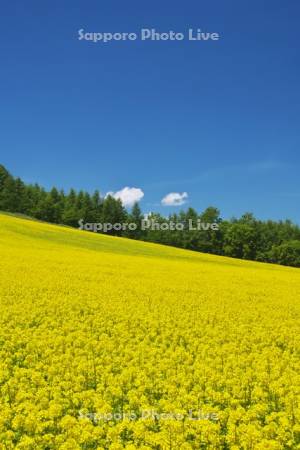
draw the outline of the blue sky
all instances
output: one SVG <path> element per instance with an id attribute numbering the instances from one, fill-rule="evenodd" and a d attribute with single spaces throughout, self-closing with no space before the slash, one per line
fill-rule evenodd
<path id="1" fill-rule="evenodd" d="M 0 161 L 14 174 L 29 182 L 38 182 L 48 188 L 54 185 L 66 189 L 70 188 L 116 192 L 127 186 L 140 189 L 145 193 L 141 203 L 145 212 L 155 210 L 167 213 L 178 210 L 179 206 L 162 206 L 161 199 L 170 193 L 188 193 L 186 205 L 201 210 L 211 204 L 219 207 L 223 217 L 237 216 L 246 211 L 253 211 L 259 218 L 290 219 L 300 222 L 299 206 L 300 193 L 299 178 L 300 156 L 299 26 L 300 4 L 293 0 L 246 0 L 184 1 L 170 0 L 145 2 L 140 0 L 114 1 L 13 0 L 2 4 L 0 52 L 1 56 Z M 189 28 L 219 33 L 221 38 L 216 42 L 166 41 L 143 41 L 99 43 L 77 40 L 80 28 L 93 32 L 139 32 L 141 28 L 153 28 L 162 32 L 174 31 L 186 33 Z"/>

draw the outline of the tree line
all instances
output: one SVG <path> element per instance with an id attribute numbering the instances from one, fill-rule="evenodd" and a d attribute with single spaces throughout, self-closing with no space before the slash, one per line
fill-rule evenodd
<path id="1" fill-rule="evenodd" d="M 246 213 L 239 218 L 233 218 L 229 220 L 223 220 L 218 209 L 214 207 L 209 207 L 204 211 L 199 213 L 192 208 L 170 215 L 166 218 L 157 213 L 151 213 L 149 219 L 159 223 L 180 223 L 187 224 L 190 220 L 195 224 L 199 221 L 203 223 L 218 223 L 218 230 L 191 230 L 187 228 L 180 230 L 141 229 L 140 225 L 144 217 L 138 204 L 135 204 L 130 212 L 126 210 L 119 199 L 109 196 L 103 198 L 97 190 L 92 194 L 81 190 L 76 192 L 73 188 L 67 193 L 54 187 L 49 192 L 37 184 L 26 184 L 19 178 L 13 177 L 4 166 L 0 164 L 0 210 L 13 213 L 19 213 L 52 223 L 63 224 L 78 228 L 80 219 L 87 223 L 136 223 L 136 229 L 130 230 L 111 230 L 110 234 L 168 245 L 197 251 L 238 258 L 279 264 L 300 267 L 300 227 L 289 220 L 283 221 L 264 221 L 256 219 L 252 213 Z"/>

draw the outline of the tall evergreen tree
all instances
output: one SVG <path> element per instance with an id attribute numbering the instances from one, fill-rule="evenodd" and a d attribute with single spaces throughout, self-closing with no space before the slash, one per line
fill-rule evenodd
<path id="1" fill-rule="evenodd" d="M 78 209 L 78 204 L 76 191 L 72 188 L 67 196 L 66 195 L 65 201 L 65 205 L 64 210 L 62 214 L 62 220 L 64 224 L 71 226 L 78 227 L 78 223 L 81 218 L 80 213 Z"/>
<path id="2" fill-rule="evenodd" d="M 139 203 L 135 202 L 132 208 L 131 212 L 128 216 L 128 222 L 135 225 L 136 229 L 134 230 L 129 230 L 126 234 L 127 236 L 132 238 L 135 239 L 141 239 L 145 233 L 143 233 L 142 226 L 142 221 L 144 217 L 140 208 Z"/>
<path id="3" fill-rule="evenodd" d="M 122 204 L 121 200 L 113 198 L 110 194 L 104 200 L 103 204 L 102 213 L 102 223 L 110 223 L 113 225 L 119 223 L 126 223 L 127 213 L 125 209 Z M 108 234 L 118 235 L 122 235 L 121 231 L 112 230 Z"/>
<path id="4" fill-rule="evenodd" d="M 103 201 L 98 190 L 96 190 L 93 194 L 91 199 L 92 207 L 92 215 L 93 219 L 92 222 L 99 223 L 97 222 L 101 222 L 102 216 Z"/>

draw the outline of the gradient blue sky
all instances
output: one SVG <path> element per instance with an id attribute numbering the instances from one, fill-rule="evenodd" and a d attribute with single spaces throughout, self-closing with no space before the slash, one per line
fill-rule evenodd
<path id="1" fill-rule="evenodd" d="M 293 0 L 241 0 L 149 1 L 133 0 L 112 1 L 12 0 L 1 4 L 0 137 L 0 161 L 14 174 L 29 182 L 38 182 L 48 188 L 52 186 L 91 190 L 98 188 L 102 193 L 121 189 L 125 186 L 141 188 L 146 193 L 141 204 L 145 211 L 158 210 L 168 213 L 177 208 L 160 206 L 161 198 L 169 192 L 188 192 L 188 205 L 201 210 L 209 205 L 218 205 L 224 218 L 251 211 L 261 218 L 290 218 L 300 223 L 299 203 L 300 197 L 299 175 L 300 159 L 300 91 L 299 32 L 300 2 Z M 137 32 L 143 27 L 186 32 L 189 27 L 221 33 L 221 40 L 217 42 L 114 42 L 107 45 L 78 41 L 78 30 Z"/>

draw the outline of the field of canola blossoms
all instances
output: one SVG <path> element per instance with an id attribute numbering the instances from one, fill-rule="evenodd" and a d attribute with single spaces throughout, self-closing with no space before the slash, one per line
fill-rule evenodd
<path id="1" fill-rule="evenodd" d="M 232 449 L 237 450 L 300 449 L 299 397 L 300 375 L 299 352 L 300 270 L 212 256 L 151 244 L 104 236 L 12 217 L 7 215 L 0 216 L 0 449 L 45 449 L 75 450 L 79 449 L 144 450 Z"/>

